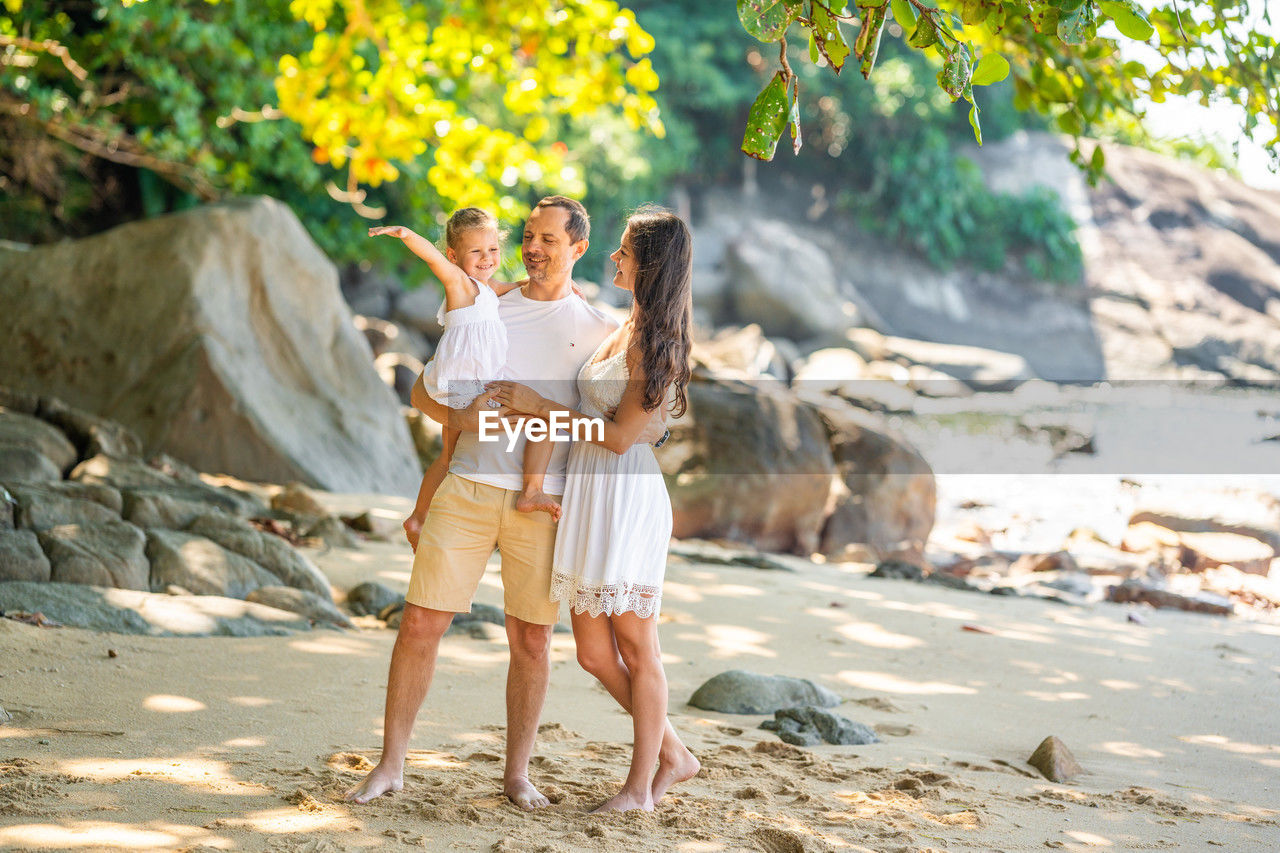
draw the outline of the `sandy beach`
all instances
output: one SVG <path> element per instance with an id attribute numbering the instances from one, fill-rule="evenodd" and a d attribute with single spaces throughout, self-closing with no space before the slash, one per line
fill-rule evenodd
<path id="1" fill-rule="evenodd" d="M 434 688 L 416 728 L 405 791 L 360 807 L 339 797 L 378 756 L 386 665 L 395 634 L 370 616 L 354 632 L 318 631 L 285 637 L 172 639 L 103 634 L 0 620 L 0 702 L 14 718 L 0 729 L 0 849 L 56 849 L 333 851 L 350 849 L 796 851 L 1275 849 L 1280 837 L 1280 743 L 1276 735 L 1280 624 L 1144 609 L 1140 625 L 1118 604 L 1072 607 L 1049 601 L 994 596 L 867 576 L 871 566 L 789 560 L 796 572 L 707 565 L 671 558 L 661 631 L 671 688 L 671 716 L 705 767 L 697 778 L 673 790 L 654 813 L 599 817 L 584 814 L 623 779 L 629 757 L 630 721 L 576 664 L 571 634 L 554 636 L 552 685 L 534 761 L 533 779 L 554 801 L 545 812 L 525 814 L 503 800 L 500 784 L 506 651 L 501 631 L 445 637 Z M 837 713 L 875 728 L 883 744 L 797 749 L 758 728 L 764 717 L 706 713 L 685 704 L 700 683 L 729 668 L 812 678 L 845 698 Z M 398 543 L 370 543 L 315 555 L 339 592 L 371 578 L 403 590 L 408 580 L 408 550 Z M 1063 739 L 1088 773 L 1069 784 L 1048 783 L 1024 761 L 1049 734 Z M 478 600 L 500 604 L 499 578 L 490 571 Z M 335 510 L 371 505 L 370 496 L 329 496 Z M 404 502 L 382 497 L 378 511 L 395 519 Z"/>

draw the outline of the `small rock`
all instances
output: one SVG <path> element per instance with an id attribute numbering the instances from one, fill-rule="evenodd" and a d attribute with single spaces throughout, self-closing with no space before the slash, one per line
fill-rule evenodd
<path id="1" fill-rule="evenodd" d="M 1059 551 L 1051 554 L 1023 554 L 1014 561 L 1009 570 L 1009 574 L 1021 574 L 1054 571 L 1078 572 L 1080 569 L 1073 557 L 1067 551 Z"/>
<path id="2" fill-rule="evenodd" d="M 51 576 L 51 564 L 41 547 L 36 533 L 28 530 L 0 530 L 0 581 L 22 581 L 47 582 Z"/>
<path id="3" fill-rule="evenodd" d="M 294 515 L 306 518 L 320 518 L 328 515 L 328 512 L 315 496 L 313 492 L 301 483 L 294 482 L 286 485 L 270 499 L 270 504 L 273 509 L 284 511 Z"/>
<path id="4" fill-rule="evenodd" d="M 918 565 L 899 559 L 888 559 L 880 562 L 869 576 L 877 578 L 898 579 L 917 581 L 923 581 L 925 573 Z"/>
<path id="5" fill-rule="evenodd" d="M 697 689 L 689 700 L 690 705 L 705 710 L 741 714 L 768 714 L 783 709 L 808 705 L 823 707 L 834 707 L 842 701 L 837 694 L 809 680 L 783 676 L 769 676 L 738 670 L 732 670 L 714 676 Z"/>
<path id="6" fill-rule="evenodd" d="M 72 407 L 55 398 L 45 396 L 39 400 L 38 416 L 59 428 L 76 447 L 80 459 L 101 454 L 121 458 L 138 457 L 142 455 L 143 445 L 139 437 L 122 425 Z"/>
<path id="7" fill-rule="evenodd" d="M 107 657 L 111 659 L 115 659 L 119 656 L 116 649 L 111 648 L 107 650 Z"/>
<path id="8" fill-rule="evenodd" d="M 372 581 L 366 581 L 352 588 L 347 595 L 346 603 L 351 612 L 357 616 L 370 615 L 378 615 L 384 610 L 392 606 L 403 602 L 403 596 L 380 583 Z"/>
<path id="9" fill-rule="evenodd" d="M 774 719 L 763 722 L 761 728 L 777 732 L 782 741 L 799 746 L 812 745 L 820 740 L 831 744 L 844 745 L 860 745 L 880 743 L 881 739 L 867 726 L 813 706 L 804 706 L 777 710 Z"/>
<path id="10" fill-rule="evenodd" d="M 401 530 L 400 522 L 391 519 L 382 517 L 370 511 L 350 516 L 343 516 L 342 520 L 348 527 L 373 539 L 387 541 L 392 540 Z"/>
<path id="11" fill-rule="evenodd" d="M 303 537 L 309 539 L 319 539 L 327 546 L 331 548 L 355 548 L 359 546 L 360 540 L 337 516 L 326 516 L 319 519 L 304 530 Z"/>
<path id="12" fill-rule="evenodd" d="M 57 428 L 37 417 L 0 408 L 0 447 L 13 448 L 25 448 L 47 458 L 60 473 L 74 465 L 78 457 L 74 444 Z"/>
<path id="13" fill-rule="evenodd" d="M 1049 736 L 1043 740 L 1026 762 L 1039 771 L 1043 776 L 1051 781 L 1065 783 L 1085 772 L 1065 744 L 1055 736 Z"/>
<path id="14" fill-rule="evenodd" d="M 1138 580 L 1128 580 L 1121 584 L 1110 587 L 1107 596 L 1107 600 L 1118 603 L 1146 603 L 1158 608 L 1166 608 L 1217 615 L 1228 616 L 1233 614 L 1234 608 L 1230 600 L 1222 596 L 1204 592 L 1193 595 L 1185 595 L 1145 585 Z"/>

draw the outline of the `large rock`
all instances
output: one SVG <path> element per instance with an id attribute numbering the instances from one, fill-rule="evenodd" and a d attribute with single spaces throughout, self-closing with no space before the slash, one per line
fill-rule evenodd
<path id="1" fill-rule="evenodd" d="M 930 465 L 905 441 L 868 416 L 850 406 L 840 407 L 832 404 L 820 410 L 829 432 L 832 452 L 842 486 L 838 489 L 834 507 L 824 526 L 820 549 L 826 555 L 838 559 L 859 550 L 854 546 L 868 546 L 879 552 L 886 552 L 900 546 L 922 546 L 927 541 L 935 520 L 937 499 L 936 482 Z"/>
<path id="2" fill-rule="evenodd" d="M 63 525 L 39 531 L 38 538 L 52 566 L 51 580 L 60 583 L 70 583 L 146 591 L 149 587 L 150 566 L 145 551 L 146 537 L 140 529 L 117 519 L 113 522 Z"/>
<path id="3" fill-rule="evenodd" d="M 225 549 L 252 561 L 278 579 L 274 583 L 260 584 L 270 586 L 282 582 L 286 585 L 307 591 L 331 602 L 332 594 L 328 580 L 312 562 L 281 538 L 259 530 L 240 519 L 220 514 L 208 514 L 198 518 L 187 527 L 187 532 L 212 540 Z"/>
<path id="4" fill-rule="evenodd" d="M 145 463 L 135 459 L 120 459 L 100 455 L 85 460 L 72 470 L 69 478 L 80 483 L 109 485 L 123 492 L 166 495 L 180 500 L 205 504 L 208 508 L 241 515 L 252 515 L 265 512 L 266 507 L 259 499 L 247 493 L 227 487 L 216 487 L 203 482 L 196 474 L 181 469 Z"/>
<path id="5" fill-rule="evenodd" d="M 173 585 L 196 595 L 216 595 L 242 599 L 258 587 L 279 585 L 280 579 L 250 559 L 227 549 L 202 536 L 176 531 L 152 530 L 147 532 L 146 553 L 151 565 L 150 584 L 152 590 L 162 591 Z"/>
<path id="6" fill-rule="evenodd" d="M 47 582 L 51 575 L 51 566 L 39 543 L 37 536 L 33 531 L 23 530 L 0 530 L 0 581 L 24 581 Z"/>
<path id="7" fill-rule="evenodd" d="M 817 549 L 835 471 L 823 424 L 815 410 L 780 386 L 711 380 L 697 372 L 688 387 L 689 412 L 672 424 L 672 439 L 657 453 L 673 501 L 674 537 L 725 538 L 750 543 L 761 549 L 809 554 Z"/>
<path id="8" fill-rule="evenodd" d="M 38 530 L 69 524 L 94 524 L 119 521 L 122 502 L 120 493 L 110 486 L 85 484 L 71 481 L 57 481 L 45 483 L 12 483 L 8 485 L 15 505 L 14 519 L 17 527 Z"/>
<path id="9" fill-rule="evenodd" d="M 27 447 L 8 445 L 0 445 L 0 482 L 52 482 L 61 479 L 62 473 L 56 464 L 38 451 Z"/>
<path id="10" fill-rule="evenodd" d="M 873 730 L 864 724 L 851 721 L 844 717 L 812 706 L 804 706 L 777 710 L 773 720 L 766 720 L 761 725 L 762 729 L 774 731 L 782 741 L 798 746 L 808 746 L 823 742 L 838 745 L 863 745 L 881 743 L 880 739 Z"/>
<path id="11" fill-rule="evenodd" d="M 841 294 L 836 272 L 828 255 L 817 246 L 800 236 L 786 222 L 751 220 L 746 223 L 741 234 L 729 244 L 726 257 L 729 276 L 725 294 L 728 313 L 739 322 L 759 324 L 765 334 L 800 340 L 842 330 L 857 321 L 857 311 Z"/>
<path id="12" fill-rule="evenodd" d="M 158 636 L 228 636 L 249 637 L 283 635 L 310 628 L 309 620 L 298 614 L 248 602 L 217 596 L 169 595 L 59 583 L 0 582 L 0 610 L 38 612 L 63 625 L 101 631 Z"/>
<path id="13" fill-rule="evenodd" d="M 60 430 L 37 417 L 5 409 L 0 409 L 0 448 L 25 448 L 40 454 L 50 461 L 62 472 L 70 468 L 78 459 L 76 447 Z"/>
<path id="14" fill-rule="evenodd" d="M 296 480 L 334 490 L 413 494 L 419 482 L 412 447 L 394 398 L 372 371 L 370 352 L 338 290 L 337 273 L 285 204 L 259 196 L 231 201 L 165 217 L 130 223 L 87 239 L 63 241 L 20 252 L 0 247 L 0 301 L 24 307 L 0 316 L 0 363 L 25 365 L 5 378 L 23 391 L 54 394 L 74 406 L 118 421 L 138 433 L 147 452 L 164 451 L 203 470 L 280 483 Z"/>
<path id="15" fill-rule="evenodd" d="M 347 605 L 355 615 L 377 615 L 393 605 L 403 601 L 403 596 L 386 586 L 375 581 L 366 581 L 351 589 L 348 594 L 346 600 Z"/>
<path id="16" fill-rule="evenodd" d="M 86 458 L 100 454 L 120 458 L 137 457 L 143 455 L 143 445 L 138 436 L 121 424 L 69 406 L 57 398 L 45 396 L 39 399 L 37 413 L 41 419 L 59 428 L 76 447 L 79 458 Z"/>
<path id="17" fill-rule="evenodd" d="M 841 703 L 840 697 L 832 691 L 810 680 L 784 676 L 767 676 L 740 670 L 732 670 L 714 676 L 698 688 L 689 700 L 690 705 L 704 710 L 738 714 L 769 714 L 780 710 L 804 706 L 833 707 Z"/>
<path id="18" fill-rule="evenodd" d="M 694 362 L 705 366 L 717 377 L 752 380 L 772 377 L 786 383 L 791 377 L 791 366 L 785 352 L 786 343 L 781 346 L 765 336 L 760 326 L 754 323 L 742 327 L 730 327 L 719 330 L 708 340 L 695 339 L 690 356 Z"/>
<path id="19" fill-rule="evenodd" d="M 340 628 L 353 628 L 354 626 L 348 617 L 336 608 L 330 600 L 313 593 L 291 587 L 279 586 L 264 586 L 254 590 L 247 595 L 245 600 L 282 610 L 293 612 L 306 617 L 314 623 L 328 625 Z"/>
<path id="20" fill-rule="evenodd" d="M 1023 356 L 982 347 L 947 344 L 883 335 L 868 329 L 855 329 L 846 334 L 848 345 L 869 362 L 891 360 L 901 364 L 928 368 L 942 375 L 961 380 L 973 389 L 987 391 L 1009 391 L 1035 377 Z M 905 381 L 910 381 L 910 370 L 904 370 L 901 375 Z"/>

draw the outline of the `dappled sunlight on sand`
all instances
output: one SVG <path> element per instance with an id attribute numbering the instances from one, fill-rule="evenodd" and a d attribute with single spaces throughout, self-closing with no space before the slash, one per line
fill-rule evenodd
<path id="1" fill-rule="evenodd" d="M 367 642 L 356 637 L 338 636 L 323 636 L 319 639 L 294 640 L 289 643 L 290 647 L 308 653 L 332 655 L 350 655 L 381 654 L 381 650 L 374 648 Z"/>
<path id="2" fill-rule="evenodd" d="M 171 759 L 112 759 L 102 758 L 72 759 L 60 762 L 60 769 L 66 773 L 101 781 L 125 780 L 131 777 L 143 777 L 213 790 L 215 785 L 246 785 L 234 777 L 223 762 L 197 758 L 183 757 Z"/>
<path id="3" fill-rule="evenodd" d="M 149 711 L 165 713 L 186 713 L 206 710 L 208 706 L 197 700 L 180 696 L 158 694 L 147 697 L 143 702 L 143 707 Z"/>
<path id="4" fill-rule="evenodd" d="M 223 819 L 226 827 L 241 827 L 258 832 L 281 834 L 289 834 L 341 830 L 352 826 L 352 818 L 344 811 L 324 811 L 313 813 L 303 813 L 291 806 L 248 813 L 243 817 Z"/>
<path id="5" fill-rule="evenodd" d="M 1101 744 L 1097 748 L 1105 752 L 1115 755 L 1128 758 L 1163 758 L 1165 754 L 1159 751 L 1131 742 L 1113 741 Z"/>
<path id="6" fill-rule="evenodd" d="M 1087 700 L 1091 698 L 1090 694 L 1074 691 L 1050 692 L 1052 691 L 1025 691 L 1021 694 L 1040 701 L 1049 702 L 1078 701 Z"/>
<path id="7" fill-rule="evenodd" d="M 734 625 L 710 624 L 703 627 L 702 632 L 685 632 L 679 635 L 681 640 L 699 640 L 709 647 L 708 657 L 719 659 L 728 659 L 744 655 L 772 659 L 777 658 L 777 652 L 763 645 L 773 640 L 772 636 L 745 627 Z"/>
<path id="8" fill-rule="evenodd" d="M 912 681 L 889 673 L 879 672 L 846 670 L 837 674 L 836 678 L 845 684 L 875 692 L 883 692 L 907 695 L 929 695 L 950 694 L 975 695 L 979 692 L 975 688 L 936 681 Z"/>
<path id="9" fill-rule="evenodd" d="M 1280 756 L 1280 744 L 1253 744 L 1234 741 L 1222 735 L 1209 734 L 1189 735 L 1178 736 L 1179 740 L 1196 745 L 1207 746 L 1237 754 L 1250 756 L 1261 755 Z M 1280 761 L 1263 761 L 1268 766 L 1280 766 Z"/>
<path id="10" fill-rule="evenodd" d="M 955 607 L 944 602 L 932 601 L 913 603 L 902 601 L 884 601 L 879 605 L 886 609 L 904 612 L 916 613 L 920 615 L 969 622 L 981 619 L 980 615 L 974 611 Z"/>
<path id="11" fill-rule="evenodd" d="M 278 703 L 279 700 L 253 696 L 241 696 L 237 697 L 231 697 L 226 701 L 245 707 L 262 707 Z"/>
<path id="12" fill-rule="evenodd" d="M 197 827 L 171 824 L 149 828 L 103 821 L 73 821 L 65 825 L 41 824 L 16 825 L 0 828 L 0 848 L 18 850 L 47 849 L 63 850 L 84 849 L 156 850 L 171 851 L 197 840 L 204 844 L 233 847 L 228 840 L 211 837 L 206 831 Z"/>
<path id="13" fill-rule="evenodd" d="M 890 649 L 906 649 L 917 648 L 927 644 L 918 638 L 892 632 L 874 623 L 851 621 L 837 627 L 835 631 L 843 637 L 854 642 L 873 648 Z"/>
<path id="14" fill-rule="evenodd" d="M 256 737 L 245 737 L 241 738 L 235 738 L 224 741 L 221 745 L 231 748 L 256 748 L 265 746 L 267 742 L 264 738 Z"/>

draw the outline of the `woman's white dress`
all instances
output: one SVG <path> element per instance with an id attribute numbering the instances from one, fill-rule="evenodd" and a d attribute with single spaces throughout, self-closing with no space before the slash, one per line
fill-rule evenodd
<path id="1" fill-rule="evenodd" d="M 453 408 L 464 408 L 483 392 L 486 383 L 503 378 L 501 374 L 506 361 L 508 345 L 506 330 L 498 315 L 498 297 L 490 287 L 472 278 L 478 289 L 474 304 L 446 312 L 442 304 L 436 317 L 445 329 L 433 357 L 427 364 L 422 377 L 424 386 L 430 396 L 438 402 Z"/>
<path id="2" fill-rule="evenodd" d="M 672 523 L 672 507 L 652 446 L 637 443 L 620 455 L 588 441 L 575 441 L 569 453 L 563 509 L 554 549 L 551 599 L 568 601 L 572 611 L 596 616 L 633 612 L 642 618 L 658 615 Z M 598 417 L 620 403 L 628 377 L 625 350 L 598 362 L 590 359 L 577 376 L 583 414 Z"/>

